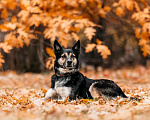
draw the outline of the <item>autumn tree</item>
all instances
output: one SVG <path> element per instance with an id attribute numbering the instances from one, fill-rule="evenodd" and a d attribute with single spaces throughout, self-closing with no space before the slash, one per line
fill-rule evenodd
<path id="1" fill-rule="evenodd" d="M 15 0 L 2 0 L 0 3 L 0 30 L 5 34 L 4 40 L 1 40 L 0 47 L 4 52 L 8 53 L 14 48 L 21 48 L 25 46 L 23 45 L 29 46 L 31 41 L 39 41 L 39 50 L 38 54 L 40 55 L 40 59 L 43 60 L 43 56 L 42 51 L 46 51 L 50 56 L 47 60 L 46 65 L 47 68 L 51 68 L 53 66 L 54 56 L 52 48 L 52 45 L 57 36 L 60 43 L 65 47 L 69 46 L 70 41 L 85 38 L 91 41 L 94 36 L 96 35 L 96 31 L 95 27 L 99 27 L 99 28 L 103 29 L 103 26 L 99 25 L 100 21 L 104 18 L 111 12 L 115 12 L 117 16 L 121 18 L 126 15 L 128 15 L 129 20 L 132 19 L 136 21 L 135 24 L 139 23 L 142 26 L 138 26 L 135 30 L 136 36 L 139 40 L 139 44 L 144 56 L 150 55 L 149 38 L 149 20 L 150 16 L 149 13 L 150 11 L 149 6 L 145 0 L 119 0 L 119 2 L 113 2 L 113 4 L 109 4 L 109 2 L 97 0 L 75 0 L 73 1 L 67 0 L 19 0 L 21 1 Z M 106 46 L 104 42 L 97 38 L 96 37 L 96 42 L 87 44 L 86 52 L 90 52 L 94 49 L 97 49 L 97 52 L 100 53 L 103 59 L 106 59 L 111 53 L 107 46 Z M 43 43 L 47 38 L 50 42 L 50 46 L 45 49 Z M 0 53 L 0 63 L 4 63 L 3 55 Z"/>
<path id="2" fill-rule="evenodd" d="M 141 32 L 142 34 L 142 28 L 141 24 L 133 17 L 138 13 L 142 14 L 141 15 L 137 15 L 137 18 L 143 20 L 148 16 L 150 15 L 148 13 L 146 16 L 144 15 L 144 11 L 147 9 L 148 11 L 150 3 L 148 1 L 144 0 L 119 0 L 116 3 L 116 0 L 111 0 L 113 1 L 106 3 L 112 6 L 111 9 L 111 10 L 107 15 L 105 19 L 105 24 L 106 22 L 105 28 L 106 34 L 108 35 L 104 34 L 104 39 L 111 50 L 112 55 L 110 57 L 112 64 L 119 66 L 131 64 L 131 65 L 134 64 L 139 63 L 146 64 L 146 60 L 149 56 L 149 54 L 144 55 L 144 51 L 145 52 L 148 51 L 150 50 L 148 49 L 146 49 L 143 51 L 142 45 L 141 47 L 140 43 L 141 39 L 137 37 L 137 30 L 141 29 L 140 33 Z M 147 43 L 144 45 L 148 46 L 150 40 L 148 39 L 147 38 Z M 148 18 L 145 22 L 146 23 L 150 22 L 149 21 Z M 147 35 L 145 34 L 149 35 L 149 33 L 144 34 Z M 107 42 L 108 40 L 111 42 Z M 143 14 L 143 18 L 142 16 Z M 143 53 L 143 57 L 142 55 Z"/>
<path id="3" fill-rule="evenodd" d="M 113 4 L 113 7 L 117 8 L 115 9 L 116 15 L 118 15 L 120 17 L 124 16 L 128 13 L 126 12 L 130 12 L 131 18 L 132 19 L 139 23 L 139 27 L 135 28 L 135 34 L 137 39 L 139 39 L 139 44 L 143 53 L 143 56 L 146 57 L 148 55 L 150 55 L 150 38 L 149 40 L 150 34 L 150 7 L 146 1 L 144 0 L 120 0 L 120 1 Z"/>
<path id="4" fill-rule="evenodd" d="M 68 42 L 73 39 L 77 40 L 81 38 L 77 35 L 82 30 L 86 37 L 90 40 L 91 40 L 93 36 L 94 36 L 96 31 L 93 27 L 95 26 L 102 27 L 97 24 L 100 21 L 99 16 L 105 16 L 106 12 L 111 8 L 108 7 L 102 8 L 102 3 L 101 1 L 91 0 L 86 1 L 82 0 L 78 1 L 78 0 L 74 1 L 66 0 L 61 1 L 57 0 L 53 1 L 54 0 L 45 0 L 47 1 L 39 0 L 22 0 L 18 2 L 17 0 L 10 1 L 8 0 L 2 0 L 1 3 L 0 12 L 1 10 L 1 18 L 4 22 L 1 24 L 0 28 L 2 32 L 7 32 L 7 33 L 4 40 L 2 44 L 5 44 L 6 47 L 9 46 L 9 50 L 13 48 L 14 47 L 22 47 L 26 44 L 28 46 L 31 40 L 36 39 L 40 40 L 41 42 L 45 39 L 50 39 L 51 43 L 52 42 L 57 38 L 55 37 L 59 37 L 59 40 L 64 47 L 67 47 Z M 53 57 L 53 52 L 50 47 L 45 50 L 50 54 L 51 57 Z M 15 10 L 19 9 L 15 15 L 10 13 L 9 11 Z M 43 40 L 36 37 L 37 33 L 41 36 L 43 36 Z M 3 50 L 8 52 L 7 48 L 4 47 Z M 5 62 L 2 58 L 2 54 L 1 56 L 1 62 Z"/>

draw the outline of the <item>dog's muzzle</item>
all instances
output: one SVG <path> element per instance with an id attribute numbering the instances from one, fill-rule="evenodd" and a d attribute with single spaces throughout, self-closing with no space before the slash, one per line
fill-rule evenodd
<path id="1" fill-rule="evenodd" d="M 73 67 L 73 62 L 70 60 L 66 61 L 66 63 L 67 65 L 65 66 L 69 67 Z"/>

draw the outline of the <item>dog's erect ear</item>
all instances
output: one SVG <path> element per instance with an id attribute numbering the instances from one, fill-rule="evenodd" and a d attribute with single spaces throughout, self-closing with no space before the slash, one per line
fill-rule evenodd
<path id="1" fill-rule="evenodd" d="M 80 50 L 80 40 L 78 40 L 74 46 L 72 48 L 73 50 L 78 52 L 79 54 Z"/>
<path id="2" fill-rule="evenodd" d="M 56 54 L 62 50 L 62 48 L 60 44 L 59 44 L 57 40 L 55 40 L 54 43 L 54 53 Z"/>

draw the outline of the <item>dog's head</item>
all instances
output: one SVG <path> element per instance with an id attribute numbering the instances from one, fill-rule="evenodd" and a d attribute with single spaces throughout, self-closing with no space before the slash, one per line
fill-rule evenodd
<path id="1" fill-rule="evenodd" d="M 78 40 L 76 44 L 70 49 L 66 49 L 62 48 L 60 44 L 59 44 L 57 40 L 55 40 L 54 43 L 54 52 L 56 57 L 55 64 L 55 72 L 58 72 L 62 74 L 74 72 L 78 70 L 79 62 L 78 60 L 80 51 L 80 41 Z"/>

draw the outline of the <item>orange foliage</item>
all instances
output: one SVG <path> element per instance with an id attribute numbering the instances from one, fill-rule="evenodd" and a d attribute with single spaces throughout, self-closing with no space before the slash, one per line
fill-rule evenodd
<path id="1" fill-rule="evenodd" d="M 9 53 L 12 48 L 13 47 L 7 44 L 9 43 L 6 42 L 2 42 L 4 43 L 0 43 L 0 48 L 1 48 L 5 51 L 3 52 Z"/>
<path id="2" fill-rule="evenodd" d="M 96 31 L 95 26 L 100 27 L 102 26 L 98 25 L 100 21 L 100 17 L 104 18 L 107 12 L 111 11 L 111 7 L 106 6 L 102 7 L 102 2 L 98 0 L 76 0 L 72 1 L 68 0 L 60 0 L 62 1 L 57 0 L 53 1 L 54 0 L 20 0 L 18 3 L 18 0 L 2 0 L 0 3 L 0 18 L 5 22 L 2 24 L 0 24 L 0 30 L 7 33 L 4 40 L 4 44 L 5 48 L 1 46 L 5 53 L 9 51 L 14 47 L 22 47 L 25 45 L 29 45 L 31 40 L 38 39 L 35 35 L 37 34 L 42 35 L 47 39 L 51 40 L 52 44 L 56 37 L 59 37 L 59 40 L 65 48 L 71 39 L 77 40 L 81 38 L 78 33 L 83 32 L 85 36 L 90 40 L 95 36 Z M 146 56 L 150 53 L 150 46 L 148 45 L 150 41 L 149 39 L 150 33 L 150 23 L 147 21 L 150 21 L 150 8 L 145 0 L 119 0 L 119 2 L 115 2 L 112 6 L 115 10 L 116 14 L 120 17 L 125 15 L 127 10 L 132 13 L 131 19 L 138 21 L 142 28 L 138 28 L 135 33 L 137 38 L 140 39 L 139 45 L 141 46 L 141 50 L 143 51 L 143 55 Z M 105 45 L 101 45 L 101 43 L 96 44 L 86 46 L 86 52 L 90 52 L 95 47 L 101 54 L 103 58 L 107 58 L 110 53 L 109 49 Z M 145 7 L 143 10 L 139 5 L 141 2 Z M 10 13 L 13 9 L 14 13 Z M 54 55 L 50 54 L 51 58 Z M 45 29 L 38 29 L 42 27 Z M 48 48 L 46 51 L 49 52 Z M 142 42 L 145 40 L 147 42 Z"/>
<path id="3" fill-rule="evenodd" d="M 72 1 L 68 0 L 61 0 L 63 1 L 55 0 L 57 1 L 49 0 L 20 0 L 20 2 L 17 1 L 19 0 L 2 0 L 4 1 L 0 1 L 0 11 L 1 15 L 0 18 L 5 20 L 4 24 L 0 24 L 0 30 L 3 32 L 8 32 L 8 33 L 5 37 L 4 42 L 7 42 L 7 46 L 8 45 L 12 47 L 22 47 L 25 45 L 29 45 L 31 40 L 33 39 L 37 39 L 35 35 L 36 34 L 44 35 L 44 38 L 49 39 L 53 42 L 57 36 L 58 38 L 59 36 L 59 40 L 64 47 L 67 47 L 68 42 L 73 39 L 77 41 L 77 40 L 81 38 L 77 35 L 80 31 L 80 30 L 84 29 L 84 33 L 90 41 L 94 35 L 95 35 L 96 30 L 92 27 L 96 26 L 101 27 L 96 23 L 99 23 L 99 16 L 103 16 L 104 17 L 109 10 L 110 12 L 110 7 L 106 6 L 102 9 L 102 3 L 101 1 L 93 0 L 79 0 L 81 1 L 76 0 Z M 16 10 L 17 7 L 21 8 L 20 9 L 17 14 L 13 15 L 11 15 L 9 10 Z M 41 31 L 35 29 L 41 26 L 39 25 L 43 25 L 45 31 Z M 48 48 L 46 50 L 48 54 L 52 57 L 53 57 L 52 51 Z M 10 20 L 5 21 L 8 17 L 9 15 Z M 6 50 L 5 48 L 4 51 Z"/>
<path id="4" fill-rule="evenodd" d="M 142 52 L 143 50 L 143 56 L 146 57 L 148 55 L 150 55 L 150 7 L 147 3 L 146 0 L 121 0 L 117 3 L 114 3 L 113 6 L 114 7 L 116 8 L 116 15 L 118 15 L 120 17 L 126 14 L 125 11 L 126 10 L 130 11 L 132 15 L 131 14 L 131 19 L 133 19 L 138 22 L 141 26 L 141 28 L 136 28 L 135 33 L 137 39 L 139 39 L 139 44 L 141 47 Z M 144 7 L 142 9 L 141 5 L 141 3 Z"/>
<path id="5" fill-rule="evenodd" d="M 97 40 L 97 44 L 91 43 L 93 44 L 87 44 L 87 47 L 85 49 L 86 51 L 84 52 L 90 52 L 95 48 L 96 48 L 98 53 L 100 53 L 103 59 L 106 59 L 108 55 L 111 55 L 111 53 L 107 46 L 101 44 L 103 43 L 98 39 Z"/>

